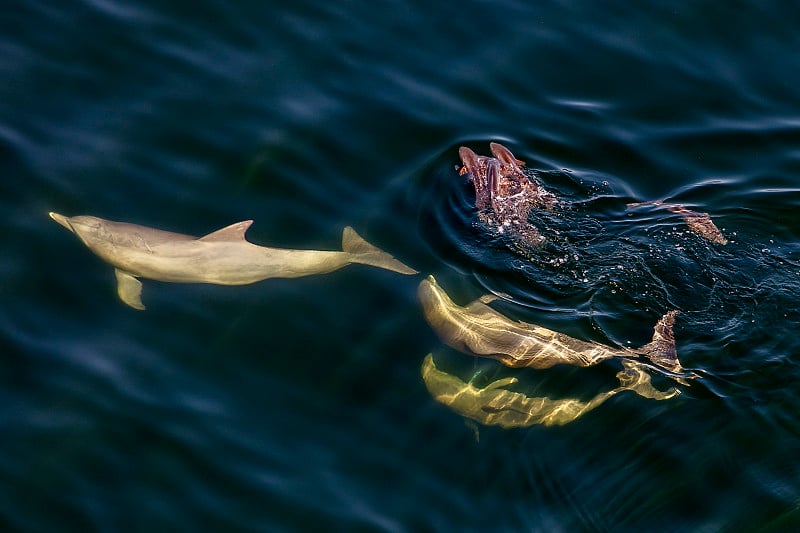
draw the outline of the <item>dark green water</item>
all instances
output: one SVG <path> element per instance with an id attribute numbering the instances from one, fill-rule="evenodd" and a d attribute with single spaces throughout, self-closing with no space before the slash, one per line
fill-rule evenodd
<path id="1" fill-rule="evenodd" d="M 0 212 L 4 253 L 0 257 L 0 529 L 22 531 L 298 531 L 324 528 L 371 531 L 795 531 L 800 529 L 800 218 L 800 10 L 749 2 L 650 3 L 640 8 L 629 2 L 291 2 L 148 2 L 36 0 L 5 5 L 0 16 Z M 87 214 L 199 235 L 240 220 L 255 219 L 248 238 L 261 245 L 335 250 L 345 224 L 440 283 L 461 304 L 490 290 L 514 297 L 498 308 L 517 318 L 592 340 L 633 346 L 645 343 L 658 316 L 677 307 L 676 343 L 683 364 L 702 376 L 671 401 L 657 402 L 623 392 L 567 427 L 476 430 L 428 395 L 418 370 L 430 350 L 456 368 L 510 373 L 444 348 L 423 319 L 415 294 L 420 279 L 356 265 L 324 276 L 232 287 L 144 282 L 145 312 L 133 311 L 116 299 L 113 271 L 46 215 L 51 209 L 68 215 Z M 569 206 L 557 218 L 541 221 L 554 238 L 537 255 L 525 257 L 477 226 L 470 185 L 454 171 L 460 144 L 486 154 L 491 139 L 507 144 Z M 516 372 L 532 392 L 582 396 L 613 386 L 613 366 Z M 686 230 L 678 215 L 661 210 L 625 211 L 625 201 L 672 200 L 709 213 L 731 242 L 721 248 Z"/>

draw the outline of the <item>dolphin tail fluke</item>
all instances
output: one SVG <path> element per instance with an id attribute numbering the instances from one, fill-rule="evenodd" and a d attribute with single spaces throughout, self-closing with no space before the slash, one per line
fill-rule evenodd
<path id="1" fill-rule="evenodd" d="M 130 274 L 115 268 L 117 283 L 117 290 L 119 298 L 127 305 L 138 310 L 145 310 L 145 306 L 141 303 L 141 295 L 142 285 L 140 281 Z"/>
<path id="2" fill-rule="evenodd" d="M 342 236 L 342 247 L 343 251 L 351 254 L 350 260 L 355 263 L 365 264 L 385 269 L 404 274 L 417 274 L 418 272 L 404 264 L 387 253 L 369 243 L 348 226 L 344 230 Z"/>
<path id="3" fill-rule="evenodd" d="M 641 347 L 638 351 L 653 363 L 674 373 L 682 373 L 684 370 L 678 359 L 673 329 L 675 317 L 678 313 L 677 309 L 667 313 L 658 321 L 654 327 L 654 333 L 651 342 Z"/>
<path id="4" fill-rule="evenodd" d="M 671 398 L 680 394 L 679 390 L 673 387 L 665 391 L 661 391 L 655 388 L 651 383 L 651 377 L 645 370 L 643 364 L 630 360 L 622 360 L 623 370 L 617 373 L 617 377 L 620 382 L 620 388 L 623 390 L 630 390 L 643 397 L 658 400 L 663 400 Z"/>

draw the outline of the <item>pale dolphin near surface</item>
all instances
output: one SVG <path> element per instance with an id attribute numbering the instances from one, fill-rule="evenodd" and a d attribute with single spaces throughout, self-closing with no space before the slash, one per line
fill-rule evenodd
<path id="1" fill-rule="evenodd" d="M 432 355 L 428 353 L 421 367 L 421 374 L 426 387 L 435 400 L 447 406 L 460 415 L 485 425 L 496 425 L 506 428 L 526 427 L 538 424 L 548 426 L 567 424 L 602 404 L 611 397 L 626 390 L 631 390 L 644 397 L 659 400 L 671 398 L 681 393 L 674 387 L 662 392 L 652 387 L 650 375 L 635 361 L 622 360 L 623 369 L 616 374 L 620 382 L 619 387 L 596 395 L 588 401 L 573 398 L 553 399 L 546 397 L 531 397 L 522 392 L 507 390 L 518 382 L 517 378 L 501 378 L 479 387 L 442 370 L 435 365 Z"/>
<path id="2" fill-rule="evenodd" d="M 586 367 L 614 358 L 644 359 L 677 377 L 694 377 L 693 373 L 685 376 L 677 356 L 673 330 L 674 321 L 677 311 L 669 311 L 656 324 L 652 341 L 638 349 L 614 348 L 595 342 L 582 340 L 536 325 L 510 319 L 486 304 L 496 298 L 490 295 L 476 300 L 464 307 L 457 305 L 437 283 L 432 275 L 420 282 L 418 294 L 427 321 L 444 343 L 467 354 L 495 359 L 507 366 L 515 368 L 526 367 L 541 369 L 563 364 Z"/>
<path id="3" fill-rule="evenodd" d="M 49 217 L 77 235 L 92 252 L 115 267 L 119 297 L 126 304 L 136 309 L 143 310 L 139 277 L 168 282 L 244 285 L 270 278 L 292 278 L 332 272 L 353 263 L 370 265 L 404 274 L 413 274 L 417 272 L 363 239 L 350 227 L 345 228 L 342 235 L 342 251 L 299 250 L 263 247 L 247 242 L 245 235 L 253 220 L 239 222 L 200 237 L 164 231 L 134 224 L 110 221 L 91 216 L 67 217 L 50 211 Z"/>

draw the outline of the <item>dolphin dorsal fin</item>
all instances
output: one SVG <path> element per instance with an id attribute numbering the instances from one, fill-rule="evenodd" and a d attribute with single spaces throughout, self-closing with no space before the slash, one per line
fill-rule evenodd
<path id="1" fill-rule="evenodd" d="M 245 233 L 252 224 L 253 220 L 247 220 L 232 224 L 201 237 L 198 240 L 202 241 L 221 242 L 240 241 L 245 240 Z"/>
<path id="2" fill-rule="evenodd" d="M 643 346 L 639 351 L 644 355 L 652 362 L 673 372 L 678 373 L 684 371 L 677 356 L 675 341 L 673 330 L 675 320 L 675 316 L 679 313 L 676 309 L 665 314 L 655 325 L 653 337 L 651 342 Z"/>

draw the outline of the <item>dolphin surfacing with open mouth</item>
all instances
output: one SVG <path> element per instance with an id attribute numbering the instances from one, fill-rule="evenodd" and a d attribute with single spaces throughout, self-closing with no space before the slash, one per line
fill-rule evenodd
<path id="1" fill-rule="evenodd" d="M 492 156 L 479 156 L 469 148 L 462 146 L 458 152 L 463 165 L 459 170 L 459 174 L 468 176 L 474 187 L 479 220 L 490 228 L 501 234 L 507 234 L 527 245 L 534 246 L 541 244 L 545 240 L 538 230 L 528 219 L 530 212 L 535 209 L 551 210 L 557 203 L 556 197 L 542 186 L 533 174 L 522 169 L 524 163 L 516 159 L 512 152 L 502 144 L 492 142 L 490 146 Z"/>
<path id="2" fill-rule="evenodd" d="M 242 285 L 254 283 L 269 278 L 292 278 L 332 272 L 353 263 L 370 265 L 404 274 L 413 274 L 417 272 L 360 237 L 351 227 L 345 227 L 342 236 L 342 251 L 299 250 L 264 247 L 253 244 L 245 240 L 245 234 L 253 220 L 239 222 L 200 237 L 170 232 L 134 224 L 110 221 L 91 216 L 67 217 L 50 211 L 49 216 L 58 223 L 77 235 L 92 252 L 115 267 L 118 295 L 123 302 L 136 309 L 142 310 L 140 277 L 159 281 L 187 283 L 206 283 L 224 285 Z"/>

